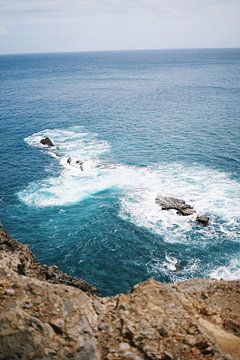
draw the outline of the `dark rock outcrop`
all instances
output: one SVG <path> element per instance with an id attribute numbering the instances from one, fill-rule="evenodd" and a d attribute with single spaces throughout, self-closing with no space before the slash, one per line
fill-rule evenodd
<path id="1" fill-rule="evenodd" d="M 79 280 L 83 287 L 70 284 L 66 285 L 51 276 L 51 271 L 58 271 L 56 267 L 51 267 L 50 276 L 45 276 L 46 268 L 37 263 L 29 249 L 15 240 L 9 240 L 5 231 L 1 228 L 0 233 L 0 360 L 28 360 L 33 359 L 52 360 L 74 359 L 87 360 L 161 360 L 165 359 L 186 360 L 240 360 L 240 281 L 192 280 L 175 284 L 162 284 L 152 279 L 135 286 L 129 294 L 122 294 L 109 298 L 101 298 L 96 296 L 90 286 L 84 287 L 86 283 Z"/>
<path id="2" fill-rule="evenodd" d="M 177 214 L 185 216 L 191 215 L 195 213 L 196 212 L 194 208 L 191 205 L 187 204 L 186 203 L 184 200 L 172 197 L 162 196 L 159 194 L 156 198 L 156 203 L 160 205 L 162 210 L 169 210 L 173 209 L 177 211 Z"/>
<path id="3" fill-rule="evenodd" d="M 197 215 L 196 220 L 197 222 L 201 224 L 206 226 L 207 225 L 209 224 L 209 217 L 205 215 Z"/>
<path id="4" fill-rule="evenodd" d="M 40 140 L 40 142 L 41 144 L 46 145 L 50 147 L 53 147 L 54 145 L 52 141 L 49 137 L 46 137 Z"/>
<path id="5" fill-rule="evenodd" d="M 34 278 L 51 283 L 62 284 L 78 288 L 91 295 L 97 292 L 96 288 L 83 280 L 68 275 L 59 270 L 57 266 L 48 266 L 37 262 L 35 257 L 30 250 L 29 247 L 20 243 L 16 240 L 10 240 L 4 230 L 0 227 L 0 261 L 13 270 L 19 274 Z M 5 259 L 3 259 L 3 254 L 5 254 Z"/>
<path id="6" fill-rule="evenodd" d="M 84 170 L 83 167 L 83 162 L 81 160 L 77 160 L 76 163 L 80 168 L 82 172 Z"/>

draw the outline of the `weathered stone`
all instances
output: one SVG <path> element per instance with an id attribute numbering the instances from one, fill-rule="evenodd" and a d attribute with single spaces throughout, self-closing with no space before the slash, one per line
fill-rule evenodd
<path id="1" fill-rule="evenodd" d="M 64 329 L 64 319 L 60 319 L 62 318 L 58 319 L 55 319 L 53 320 L 49 323 L 57 334 L 63 334 L 64 330 L 63 327 Z"/>
<path id="2" fill-rule="evenodd" d="M 196 212 L 194 208 L 191 205 L 187 204 L 186 203 L 184 200 L 172 197 L 162 196 L 159 194 L 156 198 L 156 200 L 155 200 L 158 205 L 160 205 L 162 210 L 171 210 L 173 209 L 177 211 L 177 214 L 185 216 L 188 216 L 193 214 Z"/>
<path id="3" fill-rule="evenodd" d="M 167 330 L 163 327 L 162 326 L 159 330 L 159 334 L 164 337 L 168 335 L 168 334 Z"/>
<path id="4" fill-rule="evenodd" d="M 11 288 L 7 288 L 6 290 L 5 288 L 5 294 L 9 296 L 11 296 L 15 294 L 15 290 Z"/>
<path id="5" fill-rule="evenodd" d="M 38 264 L 28 247 L 20 244 L 15 240 L 9 240 L 6 233 L 0 234 L 0 305 L 0 359 L 23 360 L 37 359 L 56 360 L 74 359 L 87 360 L 145 360 L 222 360 L 226 359 L 239 360 L 240 356 L 240 281 L 192 280 L 175 284 L 162 284 L 152 279 L 135 286 L 129 294 L 106 298 L 97 297 L 91 289 L 78 279 L 72 280 L 53 266 L 49 267 Z M 25 263 L 25 275 L 18 273 L 18 263 Z M 77 280 L 82 284 L 77 286 Z"/>
<path id="6" fill-rule="evenodd" d="M 183 340 L 184 343 L 190 346 L 195 346 L 196 342 L 196 337 L 193 335 L 187 335 Z"/>
<path id="7" fill-rule="evenodd" d="M 209 217 L 205 215 L 197 215 L 196 220 L 198 222 L 205 226 L 209 224 Z"/>
<path id="8" fill-rule="evenodd" d="M 52 141 L 49 137 L 46 137 L 40 140 L 40 142 L 41 144 L 46 145 L 50 147 L 53 147 L 54 145 Z"/>
<path id="9" fill-rule="evenodd" d="M 37 263 L 36 259 L 27 246 L 21 244 L 17 241 L 8 239 L 6 232 L 0 233 L 0 253 L 6 253 L 5 261 L 19 274 L 37 278 L 40 280 L 46 280 L 52 283 L 63 284 L 79 288 L 86 292 L 90 294 L 96 294 L 97 291 L 95 287 L 89 284 L 83 280 L 68 275 L 59 270 L 58 267 L 54 266 L 40 265 L 42 264 Z"/>
<path id="10" fill-rule="evenodd" d="M 27 301 L 23 304 L 23 308 L 26 309 L 30 309 L 34 306 L 33 305 L 31 302 Z"/>
<path id="11" fill-rule="evenodd" d="M 173 360 L 174 359 L 173 355 L 169 352 L 166 351 L 166 353 L 165 351 L 162 357 L 162 360 Z"/>

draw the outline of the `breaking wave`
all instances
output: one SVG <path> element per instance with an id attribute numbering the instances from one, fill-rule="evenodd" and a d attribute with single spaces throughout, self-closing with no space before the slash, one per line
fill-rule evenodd
<path id="1" fill-rule="evenodd" d="M 78 126 L 67 129 L 61 129 L 45 130 L 32 135 L 24 140 L 29 145 L 45 150 L 59 162 L 60 172 L 59 176 L 50 176 L 43 180 L 31 183 L 18 194 L 20 200 L 29 206 L 37 207 L 60 206 L 76 203 L 105 190 L 118 189 L 120 205 L 119 216 L 123 219 L 162 236 L 165 242 L 186 242 L 193 230 L 207 239 L 218 238 L 223 235 L 234 241 L 239 239 L 240 217 L 239 219 L 240 183 L 230 178 L 228 174 L 195 164 L 191 166 L 177 163 L 162 163 L 155 166 L 137 167 L 108 161 L 107 154 L 111 148 L 108 142 L 99 140 L 97 134 L 89 132 L 83 127 Z M 205 228 L 196 224 L 195 219 L 196 215 L 185 217 L 178 216 L 175 211 L 160 211 L 159 207 L 155 202 L 155 198 L 158 193 L 164 195 L 182 198 L 188 203 L 193 205 L 198 213 L 209 214 L 211 221 L 211 225 Z M 40 144 L 40 139 L 48 135 L 58 148 L 47 148 Z M 84 162 L 84 171 L 80 170 L 76 163 L 78 159 Z M 67 163 L 68 157 L 72 158 L 72 164 Z"/>

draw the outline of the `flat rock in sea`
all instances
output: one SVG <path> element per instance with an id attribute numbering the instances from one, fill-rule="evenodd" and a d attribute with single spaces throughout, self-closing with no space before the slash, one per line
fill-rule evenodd
<path id="1" fill-rule="evenodd" d="M 173 209 L 177 211 L 177 214 L 185 216 L 188 216 L 193 214 L 196 212 L 195 210 L 191 205 L 187 204 L 184 200 L 172 197 L 162 196 L 159 194 L 158 194 L 155 201 L 156 201 L 157 204 L 160 205 L 162 210 L 169 210 Z"/>
<path id="2" fill-rule="evenodd" d="M 53 147 L 54 145 L 52 141 L 49 137 L 46 137 L 40 140 L 40 142 L 41 144 L 46 145 L 50 147 Z"/>

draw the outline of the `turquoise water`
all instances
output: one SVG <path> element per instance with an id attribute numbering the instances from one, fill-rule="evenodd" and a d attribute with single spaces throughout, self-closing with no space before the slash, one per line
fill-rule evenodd
<path id="1" fill-rule="evenodd" d="M 222 50 L 177 50 L 59 54 L 0 56 L 0 132 L 1 136 L 0 191 L 0 219 L 12 236 L 30 245 L 39 260 L 48 264 L 56 264 L 66 272 L 83 278 L 97 286 L 101 294 L 106 295 L 127 291 L 136 283 L 151 277 L 166 282 L 182 280 L 198 276 L 233 279 L 240 277 L 240 119 L 240 49 Z M 174 211 L 162 213 L 154 201 L 157 193 L 183 198 L 195 207 L 198 213 L 206 213 L 211 219 L 210 227 L 202 227 L 195 222 L 195 217 L 179 217 Z M 49 150 L 40 145 L 39 139 L 48 135 L 59 148 Z M 84 171 L 67 163 L 68 156 L 84 161 Z"/>

